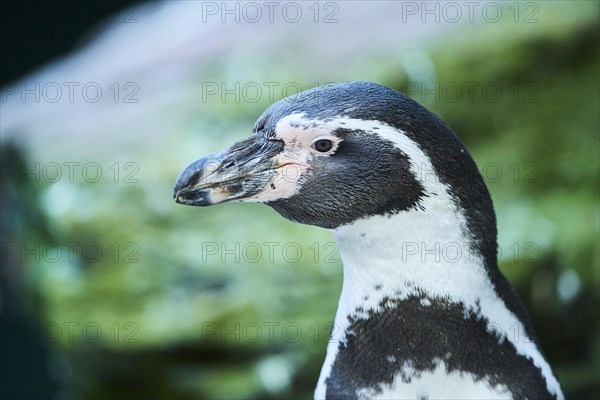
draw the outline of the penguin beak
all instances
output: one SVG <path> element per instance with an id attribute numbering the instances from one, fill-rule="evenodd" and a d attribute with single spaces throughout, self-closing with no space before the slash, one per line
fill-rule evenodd
<path id="1" fill-rule="evenodd" d="M 211 154 L 197 160 L 184 169 L 177 179 L 174 189 L 174 199 L 176 203 L 195 206 L 205 206 L 222 203 L 228 201 L 243 201 L 261 192 L 271 181 L 273 177 L 282 166 L 277 161 L 277 157 L 283 149 L 283 142 L 271 140 L 259 135 L 254 135 L 246 139 L 236 142 L 225 150 Z"/>

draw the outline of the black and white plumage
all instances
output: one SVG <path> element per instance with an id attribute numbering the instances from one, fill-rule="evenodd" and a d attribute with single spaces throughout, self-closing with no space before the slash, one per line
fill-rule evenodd
<path id="1" fill-rule="evenodd" d="M 235 143 L 228 149 L 203 158 L 188 166 L 177 180 L 174 199 L 179 203 L 204 206 L 229 201 L 263 201 L 289 220 L 331 229 L 337 241 L 344 266 L 343 287 L 335 319 L 335 327 L 315 393 L 315 398 L 358 398 L 563 399 L 561 388 L 541 351 L 527 314 L 509 283 L 497 268 L 496 222 L 491 198 L 472 158 L 451 128 L 423 107 L 396 91 L 374 83 L 350 82 L 323 86 L 279 101 L 267 109 L 254 126 L 254 136 Z"/>

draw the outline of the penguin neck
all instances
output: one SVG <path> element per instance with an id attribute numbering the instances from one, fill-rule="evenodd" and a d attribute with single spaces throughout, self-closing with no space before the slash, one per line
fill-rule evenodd
<path id="1" fill-rule="evenodd" d="M 324 398 L 328 379 L 331 373 L 339 351 L 347 341 L 352 329 L 352 321 L 369 320 L 374 314 L 384 327 L 408 306 L 406 312 L 417 317 L 421 314 L 414 307 L 426 306 L 438 300 L 460 304 L 465 311 L 472 310 L 478 313 L 481 304 L 479 294 L 484 292 L 487 298 L 496 300 L 485 269 L 483 259 L 471 246 L 465 217 L 445 193 L 423 197 L 420 207 L 388 216 L 373 216 L 333 230 L 343 263 L 343 283 L 331 337 L 316 392 L 316 398 Z M 407 337 L 401 337 L 390 332 L 387 340 L 407 341 Z M 509 318 L 503 324 L 507 329 L 514 320 Z M 423 317 L 423 324 L 432 323 Z M 492 301 L 488 301 L 484 303 L 489 308 Z"/>
<path id="2" fill-rule="evenodd" d="M 492 282 L 488 273 L 489 268 L 497 269 L 497 265 L 489 265 L 473 244 L 477 239 L 470 234 L 463 212 L 442 196 L 430 196 L 422 202 L 423 207 L 389 216 L 376 216 L 360 220 L 333 230 L 344 267 L 343 284 L 331 338 L 315 394 L 315 398 L 324 398 L 327 388 L 327 380 L 331 374 L 340 349 L 345 348 L 348 338 L 361 333 L 352 330 L 358 325 L 375 317 L 377 327 L 394 326 L 389 323 L 400 315 L 412 315 L 417 324 L 424 326 L 432 323 L 422 311 L 433 305 L 443 310 L 448 307 L 461 310 L 465 323 L 471 318 L 483 322 L 482 333 L 495 335 L 499 343 L 507 340 L 515 349 L 518 354 L 532 359 L 535 366 L 541 370 L 550 393 L 557 393 L 561 399 L 560 387 L 551 370 L 532 337 L 525 328 L 522 320 L 510 309 L 496 290 L 499 280 Z M 411 339 L 391 332 L 378 332 L 389 342 L 403 343 Z M 363 344 L 372 339 L 377 347 L 382 337 L 361 339 Z M 352 348 L 359 352 L 365 349 Z"/>
<path id="3" fill-rule="evenodd" d="M 464 215 L 449 199 L 441 196 L 432 196 L 424 199 L 421 207 L 389 216 L 374 216 L 334 230 L 344 267 L 343 286 L 338 313 L 350 315 L 360 308 L 365 312 L 379 309 L 383 300 L 404 299 L 412 295 L 424 296 L 431 299 L 442 298 L 475 306 L 477 300 L 475 296 L 483 290 L 492 290 L 483 259 L 473 246 Z"/>

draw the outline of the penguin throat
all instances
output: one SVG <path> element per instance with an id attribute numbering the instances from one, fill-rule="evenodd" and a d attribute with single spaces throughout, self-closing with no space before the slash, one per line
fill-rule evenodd
<path id="1" fill-rule="evenodd" d="M 420 327 L 432 324 L 426 313 L 437 310 L 441 312 L 439 319 L 445 321 L 445 313 L 462 328 L 462 319 L 479 324 L 482 331 L 487 331 L 494 343 L 510 343 L 518 354 L 532 359 L 536 367 L 540 368 L 552 393 L 557 385 L 549 367 L 520 318 L 509 308 L 491 281 L 482 255 L 477 251 L 462 210 L 445 194 L 426 198 L 423 209 L 403 212 L 388 217 L 380 216 L 359 220 L 334 230 L 344 268 L 343 284 L 331 338 L 315 395 L 323 398 L 340 350 L 351 348 L 349 340 L 357 341 L 356 326 L 374 321 L 375 326 L 386 326 L 407 315 L 413 315 Z M 390 332 L 387 341 L 399 341 L 418 340 L 418 336 L 409 338 Z M 507 334 L 517 326 L 524 334 L 518 338 Z M 362 337 L 365 343 L 378 338 Z"/>
<path id="2" fill-rule="evenodd" d="M 472 244 L 472 240 L 463 214 L 450 199 L 438 195 L 425 198 L 422 209 L 401 212 L 390 217 L 379 216 L 361 220 L 334 230 L 334 235 L 337 240 L 344 266 L 344 280 L 340 308 L 344 302 L 348 316 L 360 307 L 365 312 L 379 309 L 384 299 L 403 299 L 412 295 L 424 296 L 433 298 L 454 299 L 461 302 L 475 292 L 473 285 L 490 285 L 482 257 Z"/>
<path id="3" fill-rule="evenodd" d="M 482 259 L 472 248 L 464 216 L 447 194 L 439 191 L 439 195 L 424 198 L 423 209 L 406 211 L 389 216 L 376 216 L 360 220 L 333 230 L 338 245 L 344 268 L 342 292 L 340 297 L 331 340 L 328 347 L 316 394 L 323 397 L 326 384 L 340 347 L 347 342 L 353 321 L 368 319 L 376 313 L 381 321 L 397 318 L 396 308 L 405 304 L 404 300 L 417 299 L 425 306 L 436 299 L 464 304 L 465 310 L 472 306 L 475 310 L 480 302 L 473 295 L 481 289 L 487 292 L 491 290 Z"/>

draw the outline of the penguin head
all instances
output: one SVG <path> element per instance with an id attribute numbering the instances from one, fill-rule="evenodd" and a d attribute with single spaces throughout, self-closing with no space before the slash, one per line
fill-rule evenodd
<path id="1" fill-rule="evenodd" d="M 229 201 L 264 202 L 289 220 L 332 229 L 375 215 L 389 215 L 421 208 L 422 198 L 436 194 L 429 189 L 441 180 L 463 180 L 475 177 L 477 187 L 481 178 L 462 143 L 443 122 L 423 107 L 399 92 L 378 84 L 365 82 L 345 82 L 328 85 L 303 92 L 274 103 L 257 119 L 251 136 L 233 144 L 227 149 L 201 158 L 187 167 L 178 178 L 174 192 L 175 201 L 182 204 L 206 206 Z"/>

